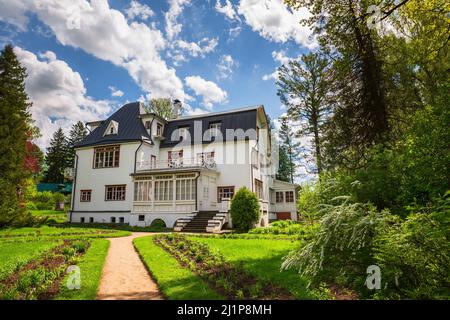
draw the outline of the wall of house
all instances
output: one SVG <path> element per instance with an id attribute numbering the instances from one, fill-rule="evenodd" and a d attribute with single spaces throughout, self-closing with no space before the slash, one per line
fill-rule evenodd
<path id="1" fill-rule="evenodd" d="M 133 186 L 130 174 L 134 172 L 134 168 L 135 152 L 141 143 L 124 143 L 120 145 L 120 154 L 119 167 L 113 168 L 103 168 L 93 169 L 94 148 L 92 147 L 77 149 L 76 153 L 78 157 L 78 164 L 76 182 L 73 195 L 74 201 L 73 211 L 78 212 L 71 215 L 73 219 L 78 219 L 84 214 L 79 211 L 101 211 L 104 213 L 94 213 L 101 219 L 105 219 L 109 220 L 108 212 L 113 213 L 116 211 L 130 211 L 132 206 L 133 198 Z M 126 184 L 126 195 L 124 201 L 105 201 L 105 185 L 121 185 Z M 91 198 L 91 202 L 80 202 L 80 190 L 92 190 Z M 93 214 L 90 213 L 84 216 L 88 217 Z"/>
<path id="2" fill-rule="evenodd" d="M 279 192 L 284 192 L 283 198 L 283 202 L 271 204 L 271 212 L 270 219 L 277 219 L 276 213 L 280 212 L 281 213 L 290 213 L 290 220 L 298 220 L 297 213 L 297 209 L 296 205 L 297 201 L 296 186 L 290 183 L 279 181 L 280 180 L 275 180 L 273 185 L 274 193 Z M 287 191 L 293 191 L 294 195 L 294 202 L 286 202 L 286 198 L 285 193 Z"/>

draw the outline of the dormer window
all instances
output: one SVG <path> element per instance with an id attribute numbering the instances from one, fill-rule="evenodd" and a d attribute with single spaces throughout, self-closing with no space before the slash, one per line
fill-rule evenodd
<path id="1" fill-rule="evenodd" d="M 182 127 L 178 128 L 178 136 L 180 141 L 183 140 L 187 140 L 188 138 L 189 133 L 188 131 L 189 127 Z"/>
<path id="2" fill-rule="evenodd" d="M 157 122 L 156 135 L 158 136 L 162 136 L 163 132 L 163 125 L 161 123 Z"/>
<path id="3" fill-rule="evenodd" d="M 104 134 L 105 135 L 111 135 L 118 134 L 118 122 L 111 120 Z"/>
<path id="4" fill-rule="evenodd" d="M 145 121 L 144 124 L 144 126 L 148 134 L 150 134 L 151 130 L 151 121 Z"/>
<path id="5" fill-rule="evenodd" d="M 209 125 L 210 133 L 212 137 L 219 136 L 221 133 L 221 123 L 219 122 L 214 122 L 216 123 L 212 123 Z"/>

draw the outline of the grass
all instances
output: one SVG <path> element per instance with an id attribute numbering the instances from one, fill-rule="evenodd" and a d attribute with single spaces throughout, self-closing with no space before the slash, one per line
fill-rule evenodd
<path id="1" fill-rule="evenodd" d="M 16 271 L 16 270 L 30 261 L 39 257 L 43 253 L 58 245 L 61 242 L 57 241 L 41 241 L 37 242 L 28 242 L 17 244 L 19 243 L 11 242 L 0 243 L 0 281 L 6 277 L 10 274 Z"/>
<path id="2" fill-rule="evenodd" d="M 259 279 L 265 279 L 270 281 L 289 291 L 298 299 L 315 299 L 314 294 L 307 289 L 307 280 L 299 276 L 297 270 L 292 270 L 280 271 L 281 265 L 283 258 L 292 250 L 298 247 L 298 241 L 287 241 L 263 239 L 227 239 L 199 237 L 189 237 L 193 240 L 205 243 L 213 250 L 220 252 L 229 262 L 238 264 L 242 260 L 244 269 Z"/>
<path id="3" fill-rule="evenodd" d="M 76 265 L 80 268 L 81 284 L 81 288 L 78 290 L 71 290 L 66 287 L 67 275 L 61 283 L 59 295 L 55 296 L 57 300 L 93 300 L 96 298 L 97 292 L 101 277 L 103 267 L 109 246 L 109 241 L 104 239 L 92 239 L 91 245 L 86 253 Z"/>
<path id="4" fill-rule="evenodd" d="M 47 217 L 48 219 L 52 219 L 57 223 L 63 223 L 67 221 L 67 212 L 63 211 L 49 210 L 30 210 L 32 216 L 39 217 Z"/>
<path id="5" fill-rule="evenodd" d="M 181 300 L 185 299 L 192 300 L 203 300 L 224 299 L 214 291 L 201 279 L 191 271 L 182 267 L 175 258 L 154 243 L 151 236 L 147 236 L 134 239 L 134 244 L 144 262 L 158 284 L 159 288 L 166 297 L 172 300 Z"/>

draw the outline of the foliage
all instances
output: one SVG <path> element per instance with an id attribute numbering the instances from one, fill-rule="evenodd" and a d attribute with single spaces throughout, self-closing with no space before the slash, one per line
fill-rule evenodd
<path id="1" fill-rule="evenodd" d="M 66 162 L 67 160 L 67 167 L 73 168 L 74 166 L 75 150 L 75 145 L 83 140 L 88 134 L 87 128 L 86 127 L 82 121 L 78 121 L 78 122 L 72 125 L 67 143 L 68 144 L 67 157 Z"/>
<path id="2" fill-rule="evenodd" d="M 20 64 L 15 54 L 11 45 L 7 45 L 0 53 L 0 187 L 0 227 L 16 223 L 22 223 L 23 220 L 28 218 L 25 209 L 21 204 L 23 201 L 23 191 L 26 187 L 27 178 L 31 177 L 33 172 L 27 168 L 26 164 L 27 150 L 27 141 L 29 141 L 32 135 L 32 121 L 30 115 L 29 109 L 31 105 L 25 91 L 25 86 L 26 70 Z"/>
<path id="3" fill-rule="evenodd" d="M 322 163 L 321 142 L 323 126 L 330 111 L 330 103 L 327 99 L 328 82 L 327 77 L 328 61 L 318 53 L 310 53 L 301 57 L 301 60 L 292 60 L 286 65 L 281 66 L 278 70 L 279 77 L 277 82 L 278 88 L 278 94 L 283 104 L 287 106 L 287 112 L 290 118 L 296 121 L 304 123 L 296 134 L 300 137 L 313 137 L 313 150 L 306 150 L 303 155 L 306 161 L 305 167 L 311 172 L 317 172 L 319 175 L 322 171 Z M 311 161 L 315 165 L 310 165 Z"/>
<path id="4" fill-rule="evenodd" d="M 150 112 L 154 113 L 163 118 L 168 120 L 171 119 L 175 118 L 172 102 L 170 98 L 155 98 L 150 100 L 148 105 L 147 108 L 148 108 Z"/>
<path id="5" fill-rule="evenodd" d="M 63 130 L 60 127 L 53 135 L 51 140 L 50 145 L 47 150 L 46 159 L 45 159 L 47 168 L 43 180 L 50 183 L 60 183 L 64 182 L 64 170 L 69 166 L 68 161 L 68 143 L 67 139 L 64 134 Z"/>
<path id="6" fill-rule="evenodd" d="M 425 206 L 416 205 L 410 207 L 411 213 L 403 223 L 391 225 L 379 235 L 375 241 L 374 256 L 377 265 L 381 268 L 383 285 L 380 291 L 376 292 L 375 297 L 380 299 L 397 299 L 401 298 L 418 299 L 448 298 L 450 294 L 450 192 L 445 196 Z"/>
<path id="7" fill-rule="evenodd" d="M 253 227 L 259 221 L 260 213 L 259 201 L 255 193 L 251 192 L 248 188 L 242 187 L 236 193 L 231 201 L 230 211 L 233 227 L 237 232 L 246 232 Z"/>
<path id="8" fill-rule="evenodd" d="M 165 222 L 161 219 L 154 219 L 151 224 L 150 227 L 156 230 L 162 230 L 166 228 L 166 226 Z"/>
<path id="9" fill-rule="evenodd" d="M 293 182 L 296 175 L 297 167 L 297 163 L 300 158 L 300 143 L 295 141 L 295 136 L 291 126 L 292 125 L 287 117 L 280 117 L 279 143 L 280 141 L 279 152 L 279 168 L 277 174 L 277 179 L 282 181 Z"/>
<path id="10" fill-rule="evenodd" d="M 263 227 L 252 229 L 248 232 L 251 234 L 271 234 L 278 235 L 282 234 L 289 235 L 297 235 L 299 239 L 304 240 L 309 238 L 315 233 L 318 226 L 317 224 L 311 224 L 299 223 L 295 221 L 289 220 L 282 220 L 280 221 L 276 221 L 272 223 L 267 227 Z"/>

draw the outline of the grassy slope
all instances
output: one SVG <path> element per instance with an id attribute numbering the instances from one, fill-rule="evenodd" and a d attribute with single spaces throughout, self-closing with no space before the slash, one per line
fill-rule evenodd
<path id="1" fill-rule="evenodd" d="M 76 265 L 80 268 L 81 282 L 81 286 L 80 290 L 69 290 L 66 285 L 67 277 L 61 282 L 60 291 L 56 298 L 59 300 L 92 300 L 96 298 L 97 292 L 101 277 L 103 267 L 109 246 L 109 241 L 105 239 L 93 239 L 90 247 L 86 253 Z"/>
<path id="2" fill-rule="evenodd" d="M 196 275 L 189 270 L 180 266 L 177 260 L 168 253 L 154 243 L 150 237 L 137 238 L 134 240 L 134 244 L 142 258 L 158 284 L 160 289 L 164 295 L 170 299 L 174 300 L 191 299 L 189 300 L 224 299 L 216 293 Z"/>
<path id="3" fill-rule="evenodd" d="M 227 260 L 233 263 L 237 263 L 243 260 L 243 265 L 246 270 L 255 276 L 261 279 L 267 279 L 290 291 L 297 299 L 312 299 L 314 298 L 306 287 L 308 282 L 299 276 L 296 270 L 289 270 L 280 272 L 280 267 L 282 262 L 282 258 L 291 250 L 297 248 L 298 242 L 277 240 L 255 239 L 229 239 L 192 237 L 191 239 L 205 243 L 213 250 L 218 251 L 225 256 Z"/>
<path id="4" fill-rule="evenodd" d="M 19 243 L 11 242 L 0 242 L 0 279 L 2 279 L 11 273 L 15 271 L 17 267 L 26 263 L 40 256 L 44 252 L 54 247 L 60 243 L 57 241 L 41 241 L 37 242 L 23 242 Z"/>
<path id="5" fill-rule="evenodd" d="M 67 220 L 67 212 L 63 211 L 49 210 L 30 210 L 32 216 L 39 216 L 46 217 L 49 219 L 53 219 L 57 222 L 59 223 L 66 222 Z"/>

